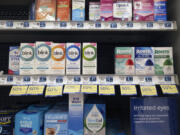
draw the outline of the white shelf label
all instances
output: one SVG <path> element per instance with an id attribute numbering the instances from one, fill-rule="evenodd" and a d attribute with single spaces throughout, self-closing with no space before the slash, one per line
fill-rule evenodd
<path id="1" fill-rule="evenodd" d="M 82 78 L 82 84 L 98 84 L 98 77 L 96 76 L 91 75 L 93 76 L 84 76 L 80 77 Z"/>
<path id="2" fill-rule="evenodd" d="M 6 78 L 8 77 L 4 76 L 0 76 L 0 85 L 5 85 L 6 83 Z"/>
<path id="3" fill-rule="evenodd" d="M 101 29 L 102 27 L 102 22 L 95 22 L 94 24 L 94 28 L 97 29 Z"/>
<path id="4" fill-rule="evenodd" d="M 0 28 L 2 29 L 6 28 L 6 22 L 4 21 L 0 21 Z"/>
<path id="5" fill-rule="evenodd" d="M 166 75 L 167 76 L 157 76 L 157 83 L 155 84 L 175 84 L 175 80 L 174 76 L 170 76 Z"/>
<path id="6" fill-rule="evenodd" d="M 155 81 L 153 80 L 155 80 L 153 76 L 138 76 L 138 79 L 139 83 L 137 84 L 144 85 L 154 85 L 155 83 Z"/>
<path id="7" fill-rule="evenodd" d="M 116 22 L 109 22 L 109 27 L 107 28 L 112 29 L 117 29 L 118 27 L 118 23 Z"/>
<path id="8" fill-rule="evenodd" d="M 11 75 L 13 76 L 10 75 L 6 76 L 6 82 L 5 83 L 9 85 L 11 85 L 15 84 L 13 75 Z"/>
<path id="9" fill-rule="evenodd" d="M 6 28 L 13 28 L 14 26 L 14 22 L 12 21 L 6 21 Z"/>
<path id="10" fill-rule="evenodd" d="M 135 84 L 135 81 L 133 76 L 119 76 L 119 84 Z"/>

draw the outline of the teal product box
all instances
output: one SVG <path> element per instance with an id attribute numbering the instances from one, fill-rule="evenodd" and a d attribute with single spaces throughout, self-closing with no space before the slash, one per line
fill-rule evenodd
<path id="1" fill-rule="evenodd" d="M 30 105 L 28 108 L 28 110 L 34 110 L 47 111 L 50 107 L 50 105 L 44 104 L 33 104 L 34 105 Z"/>
<path id="2" fill-rule="evenodd" d="M 43 125 L 44 113 L 43 111 L 33 110 L 23 110 L 19 112 L 18 112 L 15 117 L 15 135 L 43 135 L 43 129 L 42 131 Z"/>
<path id="3" fill-rule="evenodd" d="M 68 135 L 68 111 L 66 106 L 63 106 L 58 109 L 52 109 L 48 111 L 45 115 L 44 126 L 44 135 Z"/>
<path id="4" fill-rule="evenodd" d="M 106 135 L 106 108 L 105 104 L 85 104 L 84 109 L 84 135 Z"/>
<path id="5" fill-rule="evenodd" d="M 15 75 L 19 75 L 19 69 L 20 55 L 20 51 L 19 46 L 10 46 L 9 51 L 9 67 L 8 74 Z"/>
<path id="6" fill-rule="evenodd" d="M 83 135 L 83 113 L 84 103 L 84 99 L 83 94 L 69 94 L 69 109 L 68 124 L 68 135 Z"/>
<path id="7" fill-rule="evenodd" d="M 135 74 L 134 61 L 134 47 L 116 47 L 115 50 L 115 72 L 116 74 L 125 75 L 133 75 Z"/>
<path id="8" fill-rule="evenodd" d="M 72 21 L 85 21 L 85 0 L 72 0 Z"/>
<path id="9" fill-rule="evenodd" d="M 154 75 L 154 58 L 153 47 L 135 47 L 135 65 L 136 75 Z"/>

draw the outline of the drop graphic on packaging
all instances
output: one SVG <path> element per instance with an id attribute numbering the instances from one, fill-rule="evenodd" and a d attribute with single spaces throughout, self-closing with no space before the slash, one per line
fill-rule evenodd
<path id="1" fill-rule="evenodd" d="M 173 71 L 173 64 L 171 60 L 170 59 L 166 59 L 168 60 L 164 60 L 166 61 L 162 64 L 164 65 L 163 69 L 164 73 L 169 74 L 171 74 Z"/>
<path id="2" fill-rule="evenodd" d="M 134 72 L 134 63 L 132 59 L 128 59 L 126 62 L 126 70 L 128 73 L 129 74 L 133 74 Z"/>
<path id="3" fill-rule="evenodd" d="M 145 64 L 145 70 L 149 72 L 151 72 L 152 71 L 151 75 L 152 73 L 153 75 L 153 72 L 154 65 L 151 59 L 148 59 Z"/>
<path id="4" fill-rule="evenodd" d="M 96 104 L 94 104 L 91 110 L 87 116 L 85 122 L 87 129 L 94 133 L 94 134 L 101 130 L 103 127 L 104 121 L 103 117 L 101 113 L 97 108 Z"/>

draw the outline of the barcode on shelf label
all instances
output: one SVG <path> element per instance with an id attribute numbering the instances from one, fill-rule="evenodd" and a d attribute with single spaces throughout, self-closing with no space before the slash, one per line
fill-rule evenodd
<path id="1" fill-rule="evenodd" d="M 14 25 L 13 21 L 6 21 L 6 28 L 12 28 Z"/>

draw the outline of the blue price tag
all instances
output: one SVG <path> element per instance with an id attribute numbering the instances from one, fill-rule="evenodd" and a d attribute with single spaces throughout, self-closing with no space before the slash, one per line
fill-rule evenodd
<path id="1" fill-rule="evenodd" d="M 165 76 L 164 79 L 166 82 L 171 82 L 172 78 L 171 80 L 171 76 Z"/>
<path id="2" fill-rule="evenodd" d="M 153 22 L 147 22 L 147 28 L 153 28 Z"/>
<path id="3" fill-rule="evenodd" d="M 133 81 L 133 77 L 131 76 L 127 76 L 126 79 L 127 82 L 132 82 Z"/>
<path id="4" fill-rule="evenodd" d="M 92 82 L 96 82 L 97 80 L 96 76 L 90 76 L 89 81 Z"/>
<path id="5" fill-rule="evenodd" d="M 39 81 L 40 82 L 46 82 L 47 79 L 46 76 L 40 76 Z"/>
<path id="6" fill-rule="evenodd" d="M 116 22 L 112 22 L 110 25 L 111 28 L 117 28 L 117 23 Z"/>
<path id="7" fill-rule="evenodd" d="M 44 22 L 40 22 L 40 27 L 46 27 L 46 23 Z"/>
<path id="8" fill-rule="evenodd" d="M 7 21 L 6 24 L 7 27 L 13 27 L 13 22 L 11 21 Z"/>
<path id="9" fill-rule="evenodd" d="M 67 27 L 67 23 L 65 22 L 60 22 L 60 27 L 64 27 L 63 28 Z"/>
<path id="10" fill-rule="evenodd" d="M 29 27 L 29 22 L 24 22 L 24 26 L 25 28 Z"/>
<path id="11" fill-rule="evenodd" d="M 95 25 L 96 28 L 101 28 L 101 22 L 96 22 Z"/>
<path id="12" fill-rule="evenodd" d="M 168 28 L 172 27 L 172 26 L 171 22 L 165 22 L 165 24 L 164 24 L 166 28 Z"/>
<path id="13" fill-rule="evenodd" d="M 127 22 L 127 26 L 128 28 L 132 28 L 133 26 L 133 22 Z"/>
<path id="14" fill-rule="evenodd" d="M 60 77 L 60 76 L 56 78 L 56 83 L 63 83 L 63 77 Z"/>
<path id="15" fill-rule="evenodd" d="M 111 76 L 107 76 L 106 78 L 106 82 L 108 82 L 112 83 L 113 81 L 113 77 Z"/>
<path id="16" fill-rule="evenodd" d="M 13 76 L 7 76 L 7 82 L 13 82 Z"/>
<path id="17" fill-rule="evenodd" d="M 23 79 L 24 82 L 30 82 L 31 79 L 30 76 L 24 76 Z"/>
<path id="18" fill-rule="evenodd" d="M 83 28 L 84 27 L 84 23 L 82 22 L 78 22 L 77 24 L 77 28 Z"/>
<path id="19" fill-rule="evenodd" d="M 81 77 L 79 76 L 74 76 L 74 82 L 80 82 L 81 81 Z"/>
<path id="20" fill-rule="evenodd" d="M 148 82 L 152 82 L 152 77 L 148 76 L 146 78 L 145 76 L 145 81 Z"/>

